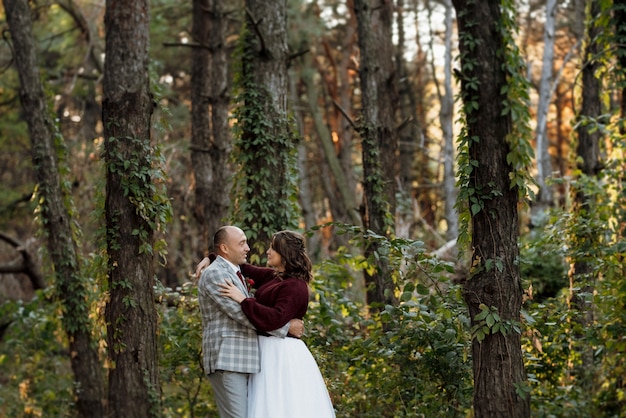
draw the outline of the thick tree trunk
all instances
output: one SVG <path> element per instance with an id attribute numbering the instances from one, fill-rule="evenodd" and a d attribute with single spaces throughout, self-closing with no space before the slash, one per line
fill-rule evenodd
<path id="1" fill-rule="evenodd" d="M 245 174 L 245 198 L 246 210 L 243 228 L 251 228 L 250 238 L 252 251 L 251 257 L 263 258 L 273 233 L 281 229 L 293 227 L 294 222 L 292 218 L 293 192 L 295 188 L 289 160 L 296 155 L 291 154 L 296 146 L 289 122 L 287 111 L 288 86 L 287 4 L 286 0 L 246 0 L 246 31 L 242 61 L 242 77 L 250 83 L 246 87 L 248 93 L 247 112 L 257 112 L 252 108 L 261 109 L 260 114 L 247 113 L 250 119 L 240 121 L 242 154 L 251 160 L 243 160 L 241 168 Z"/>
<path id="2" fill-rule="evenodd" d="M 226 33 L 227 21 L 222 0 L 193 0 L 193 37 L 198 46 L 192 50 L 192 79 L 191 100 L 192 104 L 191 117 L 192 122 L 191 157 L 195 180 L 195 198 L 194 215 L 201 227 L 202 242 L 209 248 L 215 231 L 222 225 L 229 209 L 231 182 L 233 171 L 229 161 L 232 145 L 229 122 L 229 80 L 226 44 Z"/>
<path id="3" fill-rule="evenodd" d="M 474 326 L 481 322 L 475 318 L 484 309 L 496 308 L 503 324 L 519 323 L 523 292 L 519 273 L 518 226 L 518 189 L 510 187 L 509 174 L 513 169 L 506 160 L 510 150 L 506 139 L 512 128 L 511 115 L 502 111 L 506 98 L 502 93 L 507 85 L 507 75 L 502 66 L 505 45 L 498 24 L 501 20 L 500 2 L 452 0 L 457 12 L 462 69 L 461 84 L 463 98 L 477 103 L 478 109 L 467 115 L 467 138 L 478 138 L 469 142 L 469 159 L 475 162 L 468 186 L 474 189 L 483 206 L 471 219 L 473 272 L 464 285 L 464 296 Z M 476 417 L 530 417 L 530 400 L 528 396 L 520 397 L 516 389 L 526 381 L 519 333 L 511 329 L 506 335 L 503 331 L 490 333 L 481 341 L 474 337 L 472 344 L 474 383 L 474 412 Z"/>
<path id="4" fill-rule="evenodd" d="M 63 189 L 59 169 L 58 154 L 62 145 L 56 135 L 56 129 L 51 119 L 39 73 L 32 33 L 31 11 L 26 0 L 4 0 L 4 6 L 13 44 L 14 57 L 21 83 L 20 98 L 31 136 L 33 165 L 36 171 L 41 207 L 40 215 L 47 240 L 47 248 L 52 260 L 55 271 L 57 294 L 65 310 L 62 322 L 68 337 L 71 364 L 76 384 L 75 392 L 78 417 L 104 417 L 104 384 L 101 365 L 95 344 L 91 337 L 92 325 L 89 319 L 89 307 L 85 285 L 81 277 L 76 245 L 72 231 L 72 221 L 66 206 L 68 191 Z"/>
<path id="5" fill-rule="evenodd" d="M 358 34 L 361 59 L 359 68 L 362 102 L 362 127 L 360 127 L 362 142 L 363 174 L 363 185 L 365 201 L 364 227 L 380 235 L 388 235 L 393 228 L 388 219 L 395 209 L 395 181 L 397 173 L 397 139 L 395 129 L 395 105 L 391 97 L 396 92 L 393 71 L 392 49 L 390 45 L 391 5 L 385 1 L 375 13 L 378 17 L 377 26 L 373 25 L 373 12 L 369 0 L 355 0 L 354 5 L 358 26 Z M 376 270 L 373 274 L 365 273 L 368 305 L 372 306 L 397 303 L 388 263 L 384 256 L 376 259 Z M 373 256 L 380 246 L 373 240 L 365 250 L 365 256 L 375 261 Z"/>
<path id="6" fill-rule="evenodd" d="M 157 346 L 157 321 L 153 292 L 155 277 L 153 250 L 155 224 L 151 174 L 154 165 L 151 159 L 150 124 L 154 104 L 149 89 L 149 0 L 126 1 L 107 0 L 105 17 L 106 37 L 106 57 L 103 84 L 103 117 L 107 182 L 105 203 L 110 299 L 107 304 L 106 317 L 108 328 L 108 348 L 112 368 L 109 375 L 109 403 L 111 416 L 136 418 L 160 415 L 160 389 L 158 377 Z"/>

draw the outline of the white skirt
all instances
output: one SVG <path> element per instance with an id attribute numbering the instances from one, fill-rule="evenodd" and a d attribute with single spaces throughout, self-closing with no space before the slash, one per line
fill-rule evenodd
<path id="1" fill-rule="evenodd" d="M 259 336 L 261 363 L 261 372 L 250 375 L 248 390 L 248 418 L 331 418 L 336 416 L 323 378 L 314 358 L 304 342 L 300 339 Z"/>

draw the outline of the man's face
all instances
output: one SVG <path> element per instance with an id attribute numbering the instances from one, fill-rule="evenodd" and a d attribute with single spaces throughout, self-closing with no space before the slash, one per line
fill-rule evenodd
<path id="1" fill-rule="evenodd" d="M 234 227 L 228 229 L 227 239 L 225 244 L 221 244 L 226 248 L 223 248 L 224 252 L 224 257 L 234 264 L 239 265 L 247 262 L 247 255 L 250 250 L 245 233 L 239 228 Z"/>

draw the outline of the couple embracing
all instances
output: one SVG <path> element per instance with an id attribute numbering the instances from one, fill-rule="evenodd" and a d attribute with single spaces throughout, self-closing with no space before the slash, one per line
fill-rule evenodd
<path id="1" fill-rule="evenodd" d="M 223 226 L 216 232 L 213 243 L 216 257 L 210 264 L 207 258 L 197 266 L 202 273 L 198 285 L 198 292 L 203 324 L 203 340 L 202 345 L 205 371 L 209 377 L 221 418 L 323 418 L 336 416 L 322 376 L 315 360 L 302 340 L 302 319 L 307 311 L 309 296 L 308 284 L 312 277 L 312 266 L 305 249 L 303 236 L 291 231 L 281 231 L 274 234 L 267 255 L 269 267 L 257 267 L 247 264 L 247 255 L 250 250 L 245 233 L 235 226 Z M 249 291 L 251 285 L 257 290 L 253 298 Z"/>

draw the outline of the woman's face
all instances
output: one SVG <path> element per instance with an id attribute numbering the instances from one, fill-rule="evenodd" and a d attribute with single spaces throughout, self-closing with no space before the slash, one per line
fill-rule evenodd
<path id="1" fill-rule="evenodd" d="M 284 266 L 281 255 L 276 251 L 273 248 L 271 244 L 270 247 L 266 252 L 268 260 L 267 261 L 268 266 L 275 268 L 278 271 L 284 271 Z"/>

